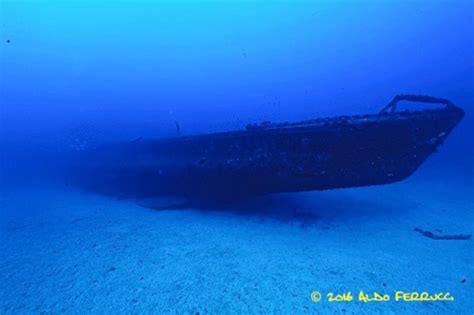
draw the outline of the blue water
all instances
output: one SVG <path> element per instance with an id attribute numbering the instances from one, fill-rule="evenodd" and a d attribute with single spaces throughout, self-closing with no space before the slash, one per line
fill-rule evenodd
<path id="1" fill-rule="evenodd" d="M 0 208 L 0 314 L 94 313 L 213 314 L 229 313 L 330 314 L 473 314 L 474 249 L 472 240 L 434 240 L 417 233 L 414 228 L 450 235 L 473 233 L 474 179 L 474 118 L 474 3 L 470 1 L 222 1 L 106 1 L 2 0 L 0 7 Z M 406 93 L 432 95 L 449 99 L 465 110 L 466 116 L 435 154 L 405 181 L 385 186 L 273 195 L 208 208 L 201 206 L 172 207 L 176 200 L 159 200 L 159 211 L 139 201 L 87 191 L 71 184 L 63 170 L 71 152 L 114 141 L 175 136 L 177 122 L 183 135 L 242 129 L 249 123 L 264 121 L 295 121 L 328 116 L 376 113 L 396 95 Z M 392 295 L 390 302 L 329 302 L 326 294 L 351 292 L 356 298 L 360 291 Z M 394 302 L 394 292 L 450 292 L 455 301 Z M 312 302 L 310 292 L 321 291 L 324 300 Z"/>

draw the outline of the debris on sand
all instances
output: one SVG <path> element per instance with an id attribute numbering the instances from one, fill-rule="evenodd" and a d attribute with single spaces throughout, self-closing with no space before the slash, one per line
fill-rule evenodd
<path id="1" fill-rule="evenodd" d="M 430 231 L 426 231 L 418 228 L 414 228 L 414 231 L 419 233 L 428 238 L 436 240 L 470 240 L 472 235 L 470 234 L 464 234 L 446 235 L 436 234 Z"/>

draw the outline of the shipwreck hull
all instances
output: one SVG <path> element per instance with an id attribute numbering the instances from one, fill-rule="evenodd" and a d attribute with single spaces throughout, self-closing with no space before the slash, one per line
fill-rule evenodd
<path id="1" fill-rule="evenodd" d="M 109 187 L 136 195 L 149 196 L 168 194 L 203 196 L 228 196 L 318 190 L 387 184 L 403 180 L 414 172 L 439 146 L 463 117 L 464 111 L 446 100 L 429 97 L 405 95 L 396 97 L 380 114 L 357 116 L 345 116 L 294 123 L 249 125 L 246 130 L 203 135 L 151 140 L 140 140 L 125 144 L 113 145 L 103 149 L 92 168 L 96 184 L 100 177 L 109 183 Z M 417 111 L 396 112 L 395 107 L 400 100 L 418 101 L 426 103 L 441 103 L 445 105 L 441 108 Z"/>

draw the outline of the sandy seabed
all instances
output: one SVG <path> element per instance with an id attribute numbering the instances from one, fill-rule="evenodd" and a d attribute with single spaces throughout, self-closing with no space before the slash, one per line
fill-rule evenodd
<path id="1" fill-rule="evenodd" d="M 417 228 L 441 234 L 472 234 L 474 205 L 471 185 L 454 185 L 448 181 L 423 180 L 417 177 L 398 184 L 378 187 L 268 196 L 216 209 L 155 210 L 143 207 L 130 200 L 121 200 L 79 191 L 69 187 L 19 187 L 3 190 L 1 199 L 0 314 L 36 313 L 62 313 L 249 314 L 275 313 L 288 314 L 473 314 L 473 240 L 433 240 L 413 231 Z M 406 291 L 450 292 L 455 301 L 419 302 L 395 302 L 393 296 L 395 290 Z M 392 295 L 389 302 L 327 302 L 327 293 L 351 292 L 356 299 L 360 290 Z M 322 293 L 322 300 L 317 303 L 311 301 L 311 292 L 316 290 Z"/>

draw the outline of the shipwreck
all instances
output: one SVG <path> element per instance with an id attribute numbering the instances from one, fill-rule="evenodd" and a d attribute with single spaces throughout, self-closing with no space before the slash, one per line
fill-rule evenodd
<path id="1" fill-rule="evenodd" d="M 102 145 L 80 159 L 79 182 L 89 188 L 132 196 L 180 195 L 184 196 L 217 197 L 320 190 L 387 184 L 400 181 L 411 175 L 445 140 L 464 115 L 464 111 L 449 100 L 427 96 L 413 95 L 398 95 L 379 113 L 375 114 L 322 118 L 290 123 L 262 123 L 249 125 L 243 130 L 159 139 L 139 139 L 130 142 Z M 402 101 L 439 105 L 419 110 L 397 111 L 397 104 Z"/>

